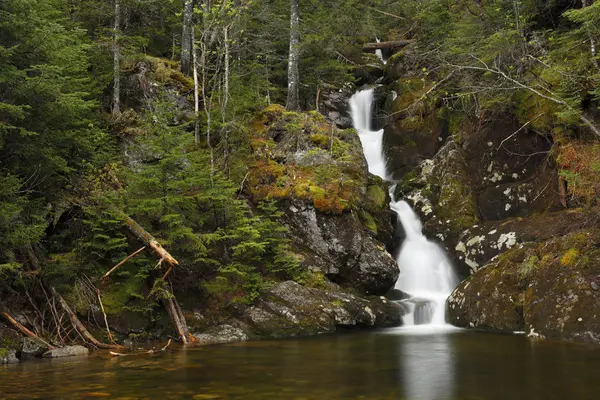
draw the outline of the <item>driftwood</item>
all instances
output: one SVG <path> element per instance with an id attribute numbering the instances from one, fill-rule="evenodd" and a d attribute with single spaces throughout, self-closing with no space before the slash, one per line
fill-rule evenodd
<path id="1" fill-rule="evenodd" d="M 398 40 L 394 41 L 391 41 L 367 43 L 363 44 L 363 51 L 373 51 L 377 50 L 390 49 L 394 50 L 396 49 L 400 49 L 410 44 L 414 43 L 414 40 Z"/>
<path id="2" fill-rule="evenodd" d="M 106 344 L 99 341 L 88 331 L 75 314 L 64 299 L 56 290 L 54 287 L 50 287 L 51 292 L 54 297 L 58 300 L 61 307 L 68 315 L 70 319 L 72 324 L 84 339 L 93 345 L 98 348 L 105 349 L 123 349 L 124 347 L 119 345 L 113 344 Z"/>
<path id="3" fill-rule="evenodd" d="M 159 350 L 156 350 L 152 349 L 148 351 L 140 353 L 120 353 L 111 351 L 109 352 L 111 356 L 119 357 L 124 356 L 132 356 L 143 355 L 154 354 L 160 352 L 165 352 L 166 350 L 170 345 L 172 341 L 173 340 L 169 339 L 166 345 Z"/>
<path id="4" fill-rule="evenodd" d="M 1 312 L 0 315 L 2 315 L 13 327 L 26 336 L 37 339 L 46 345 L 51 350 L 55 348 L 55 347 L 51 345 L 47 342 L 28 329 L 18 322 L 11 316 L 6 312 Z"/>

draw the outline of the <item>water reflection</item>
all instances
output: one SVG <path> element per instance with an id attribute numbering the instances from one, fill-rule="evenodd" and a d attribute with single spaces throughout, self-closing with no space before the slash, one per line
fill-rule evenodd
<path id="1" fill-rule="evenodd" d="M 402 365 L 399 381 L 404 383 L 403 396 L 408 399 L 433 400 L 454 399 L 454 357 L 450 334 L 431 334 L 429 335 L 406 335 L 403 340 L 397 341 L 398 351 L 400 359 L 398 364 Z"/>
<path id="2" fill-rule="evenodd" d="M 81 359 L 45 360 L 0 368 L 0 399 L 60 398 L 71 399 L 98 397 L 119 397 L 161 399 L 195 398 L 212 399 L 406 399 L 410 400 L 481 399 L 600 399 L 600 348 L 549 342 L 532 341 L 524 337 L 494 335 L 460 331 L 413 327 L 385 331 L 345 335 L 331 335 L 308 339 L 257 342 L 183 350 L 174 348 L 166 354 L 112 358 L 104 353 Z"/>

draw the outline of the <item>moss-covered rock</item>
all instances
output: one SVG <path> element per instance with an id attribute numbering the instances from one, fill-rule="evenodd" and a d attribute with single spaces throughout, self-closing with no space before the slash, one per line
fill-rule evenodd
<path id="1" fill-rule="evenodd" d="M 451 252 L 459 269 L 474 272 L 486 264 L 494 257 L 525 242 L 541 242 L 554 237 L 560 237 L 585 226 L 589 223 L 591 215 L 581 210 L 567 210 L 560 212 L 548 213 L 522 218 L 511 218 L 500 221 L 481 222 L 461 232 L 457 244 Z"/>
<path id="2" fill-rule="evenodd" d="M 266 199 L 278 200 L 281 208 L 285 212 L 284 221 L 289 227 L 289 235 L 292 247 L 301 260 L 302 266 L 308 270 L 320 271 L 333 281 L 369 294 L 385 294 L 397 279 L 399 272 L 396 263 L 386 251 L 386 246 L 391 252 L 393 231 L 387 184 L 379 178 L 369 174 L 359 137 L 354 130 L 340 130 L 326 123 L 319 113 L 289 113 L 279 106 L 271 106 L 260 114 L 254 124 L 251 139 L 254 155 L 245 185 L 245 189 L 255 202 Z"/>
<path id="3" fill-rule="evenodd" d="M 533 335 L 554 339 L 600 344 L 600 251 L 598 247 L 600 240 L 600 231 L 596 229 L 582 229 L 569 234 L 537 243 L 524 243 L 499 256 L 496 260 L 475 273 L 455 290 L 448 302 L 448 315 L 450 322 L 458 326 L 505 331 L 525 330 Z"/>

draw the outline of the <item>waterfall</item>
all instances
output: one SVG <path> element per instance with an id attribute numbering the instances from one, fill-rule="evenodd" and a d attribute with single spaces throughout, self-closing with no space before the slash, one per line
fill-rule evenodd
<path id="1" fill-rule="evenodd" d="M 439 325 L 445 324 L 445 301 L 457 284 L 458 280 L 449 261 L 440 246 L 426 238 L 422 233 L 422 225 L 417 215 L 405 201 L 401 200 L 396 201 L 393 197 L 389 207 L 397 214 L 406 236 L 396 260 L 402 271 L 395 287 L 411 296 L 408 300 L 402 300 L 409 306 L 411 311 L 404 318 L 404 325 L 420 325 L 424 324 Z M 349 101 L 354 126 L 358 133 L 369 168 L 370 172 L 386 180 L 386 165 L 382 150 L 383 130 L 375 131 L 371 130 L 372 110 L 374 95 L 374 89 L 368 89 L 355 93 Z"/>
<path id="2" fill-rule="evenodd" d="M 382 148 L 383 130 L 375 131 L 371 130 L 372 110 L 372 106 L 375 92 L 371 89 L 357 92 L 350 100 L 351 113 L 354 126 L 358 133 L 363 149 L 364 154 L 368 164 L 369 172 L 386 180 L 386 168 Z"/>
<path id="3" fill-rule="evenodd" d="M 375 52 L 378 57 L 384 65 L 386 64 L 386 60 L 384 59 L 382 50 L 381 49 L 377 49 Z M 380 43 L 380 39 L 377 37 L 376 38 L 376 42 L 379 43 Z"/>

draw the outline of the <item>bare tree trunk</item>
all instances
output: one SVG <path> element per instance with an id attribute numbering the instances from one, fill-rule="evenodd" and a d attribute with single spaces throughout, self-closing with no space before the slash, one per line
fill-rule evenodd
<path id="1" fill-rule="evenodd" d="M 181 43 L 181 58 L 180 62 L 181 70 L 185 75 L 190 75 L 191 69 L 192 47 L 193 46 L 192 39 L 193 30 L 192 27 L 193 0 L 185 0 L 184 2 L 183 25 Z"/>
<path id="2" fill-rule="evenodd" d="M 201 137 L 200 137 L 199 114 L 199 90 L 198 71 L 197 52 L 195 44 L 194 35 L 194 31 L 192 28 L 192 41 L 193 63 L 193 68 L 194 90 L 194 100 L 195 122 L 194 128 L 195 134 L 195 143 L 197 147 L 200 143 Z"/>
<path id="3" fill-rule="evenodd" d="M 206 92 L 208 80 L 207 77 L 207 64 L 206 55 L 208 48 L 206 41 L 206 33 L 203 33 L 201 41 L 201 59 L 202 87 L 203 107 L 207 118 L 206 135 L 207 136 L 206 141 L 210 151 L 210 166 L 211 182 L 214 171 L 214 156 L 211 141 L 212 118 L 210 109 L 212 102 L 212 92 L 210 97 L 208 97 Z"/>
<path id="4" fill-rule="evenodd" d="M 224 87 L 223 92 L 222 113 L 222 123 L 224 131 L 224 147 L 225 169 L 228 177 L 230 176 L 229 149 L 229 136 L 228 138 L 229 129 L 226 124 L 226 118 L 229 100 L 230 60 L 229 26 L 225 26 L 223 29 L 225 53 L 224 56 Z"/>
<path id="5" fill-rule="evenodd" d="M 291 11 L 290 14 L 290 42 L 288 68 L 288 91 L 286 107 L 287 111 L 297 111 L 300 109 L 299 104 L 299 71 L 298 67 L 299 59 L 299 7 L 298 0 L 290 0 Z"/>
<path id="6" fill-rule="evenodd" d="M 596 47 L 596 43 L 592 34 L 592 32 L 590 32 L 589 28 L 586 28 L 587 33 L 590 41 L 590 47 L 593 65 L 598 69 L 600 69 L 600 65 L 596 59 L 597 53 Z M 582 0 L 582 8 L 584 8 L 592 4 L 594 0 Z"/>
<path id="7" fill-rule="evenodd" d="M 121 13 L 120 0 L 114 0 L 114 10 L 113 43 L 113 101 L 112 114 L 114 119 L 117 119 L 121 115 L 120 104 L 120 60 L 121 56 L 120 51 L 120 35 Z"/>

